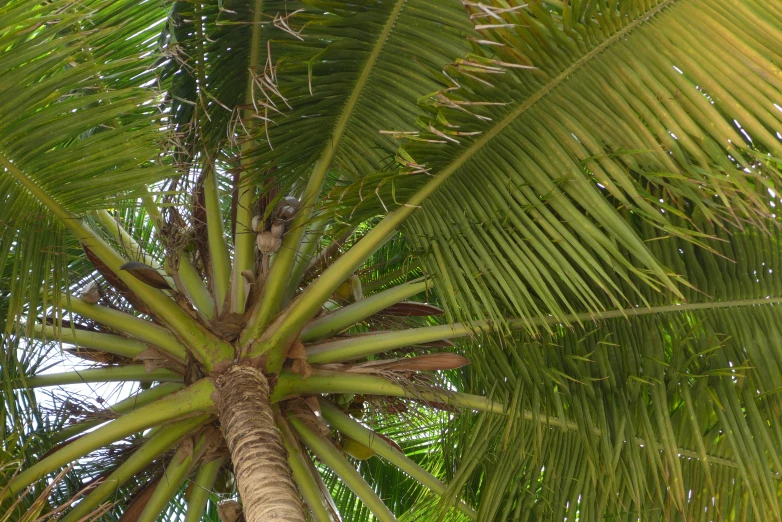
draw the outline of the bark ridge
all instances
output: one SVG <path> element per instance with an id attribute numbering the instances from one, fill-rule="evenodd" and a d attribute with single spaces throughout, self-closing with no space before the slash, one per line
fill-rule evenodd
<path id="1" fill-rule="evenodd" d="M 305 522 L 304 510 L 287 460 L 287 452 L 274 420 L 269 398 L 269 386 L 266 377 L 258 370 L 250 366 L 234 365 L 214 380 L 218 393 L 217 402 L 218 412 L 224 436 L 230 451 L 236 478 L 247 522 Z"/>

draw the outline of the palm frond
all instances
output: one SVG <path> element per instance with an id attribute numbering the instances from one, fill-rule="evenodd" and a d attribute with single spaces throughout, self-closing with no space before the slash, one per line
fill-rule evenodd
<path id="1" fill-rule="evenodd" d="M 456 419 L 452 434 L 462 440 L 446 441 L 443 446 L 460 448 L 453 454 L 460 468 L 476 469 L 460 478 L 467 492 L 479 491 L 483 520 L 509 520 L 506 509 L 536 514 L 538 518 L 559 520 L 579 512 L 579 520 L 596 520 L 606 516 L 617 518 L 668 519 L 678 516 L 692 520 L 773 519 L 779 516 L 781 428 L 776 413 L 780 385 L 780 306 L 761 303 L 776 292 L 780 233 L 776 223 L 768 223 L 771 235 L 754 229 L 730 234 L 712 228 L 711 252 L 693 246 L 690 242 L 658 233 L 658 240 L 650 242 L 651 250 L 708 293 L 687 290 L 690 300 L 703 302 L 704 309 L 632 316 L 561 328 L 535 339 L 524 333 L 501 344 L 494 338 L 484 338 L 470 349 L 473 375 L 462 383 L 469 392 L 497 392 L 515 409 L 508 420 L 484 419 L 477 444 L 465 439 L 476 434 L 470 418 Z M 721 307 L 745 298 L 758 299 L 760 304 L 743 307 Z M 649 239 L 656 238 L 648 223 L 640 225 Z M 492 449 L 483 452 L 483 440 L 494 440 Z M 558 427 L 548 426 L 548 417 L 558 418 Z"/>
<path id="2" fill-rule="evenodd" d="M 699 241 L 703 233 L 686 221 L 700 214 L 718 223 L 740 226 L 770 215 L 761 193 L 779 182 L 780 123 L 777 43 L 781 34 L 769 20 L 778 20 L 777 8 L 755 2 L 725 5 L 693 0 L 692 1 L 604 2 L 553 3 L 467 4 L 482 38 L 474 42 L 474 51 L 445 69 L 451 86 L 422 100 L 430 115 L 419 135 L 411 137 L 399 157 L 409 175 L 368 179 L 339 197 L 343 205 L 365 207 L 365 212 L 398 208 L 426 183 L 433 187 L 450 180 L 415 211 L 405 228 L 429 272 L 436 273 L 442 301 L 466 318 L 482 316 L 502 323 L 502 317 L 560 316 L 573 311 L 595 311 L 635 302 L 640 288 L 647 286 L 676 293 L 681 287 L 674 271 L 652 252 L 626 220 L 643 220 L 667 233 Z M 763 28 L 763 39 L 749 27 L 756 23 Z M 668 220 L 671 215 L 684 219 L 676 227 Z M 617 273 L 622 285 L 611 282 Z"/>
<path id="3" fill-rule="evenodd" d="M 782 439 L 778 399 L 781 381 L 779 251 L 782 229 L 773 213 L 780 179 L 780 7 L 751 0 L 544 1 L 475 3 L 452 0 L 205 2 L 9 2 L 0 8 L 0 171 L 1 224 L 0 293 L 3 453 L 25 464 L 1 499 L 49 481 L 61 466 L 75 466 L 46 496 L 61 504 L 105 476 L 122 483 L 99 486 L 65 517 L 70 522 L 110 498 L 118 503 L 106 520 L 124 510 L 147 519 L 185 516 L 193 479 L 207 484 L 231 474 L 222 446 L 200 456 L 201 425 L 215 424 L 214 376 L 238 360 L 266 368 L 277 425 L 289 427 L 288 448 L 301 446 L 299 475 L 314 503 L 327 488 L 345 520 L 462 520 L 639 520 L 779 519 Z M 37 411 L 33 387 L 115 381 L 142 383 L 169 381 L 106 409 L 68 403 L 50 414 Z M 77 354 L 99 360 L 92 368 L 46 375 L 62 342 L 95 343 Z M 234 484 L 199 496 L 187 518 L 215 515 L 215 500 L 236 495 Z M 124 269 L 126 260 L 140 262 L 163 282 L 149 287 Z M 100 285 L 93 304 L 68 295 L 90 283 Z M 256 255 L 255 240 L 272 237 L 278 249 Z M 303 456 L 320 458 L 323 489 Z M 97 342 L 123 344 L 95 354 Z M 459 406 L 493 414 L 455 414 Z M 194 469 L 218 461 L 205 478 Z M 284 215 L 277 201 L 296 197 Z M 95 239 L 99 254 L 78 242 Z M 166 468 L 176 482 L 157 480 Z"/>
<path id="4" fill-rule="evenodd" d="M 292 107 L 290 111 L 280 104 L 280 114 L 269 114 L 273 122 L 268 125 L 268 143 L 264 143 L 259 160 L 262 164 L 282 165 L 294 173 L 310 167 L 325 146 L 333 148 L 332 167 L 349 180 L 392 165 L 396 144 L 385 131 L 410 130 L 417 99 L 438 86 L 432 73 L 466 50 L 466 36 L 472 32 L 460 3 L 455 1 L 430 2 L 406 1 L 376 3 L 359 1 L 336 6 L 332 2 L 306 1 L 307 9 L 293 20 L 301 19 L 304 40 L 299 46 L 312 53 L 308 60 L 283 59 L 277 71 L 280 82 L 280 92 Z"/>
<path id="5" fill-rule="evenodd" d="M 114 18 L 129 8 L 132 2 L 90 2 L 84 3 L 54 2 L 43 5 L 22 1 L 6 2 L 0 12 L 0 38 L 4 46 L 0 57 L 0 161 L 2 168 L 0 195 L 4 202 L 0 217 L 4 229 L 2 263 L 13 261 L 15 267 L 4 288 L 17 298 L 27 297 L 29 308 L 37 309 L 41 285 L 61 289 L 69 252 L 61 227 L 31 193 L 10 174 L 12 170 L 20 172 L 64 207 L 77 214 L 129 196 L 132 191 L 170 174 L 170 169 L 158 163 L 161 147 L 165 148 L 166 134 L 160 131 L 166 121 L 157 106 L 160 100 L 154 91 L 136 87 L 133 79 L 151 65 L 151 58 L 139 58 L 149 48 L 145 41 L 150 29 L 138 30 L 151 19 L 161 14 L 153 1 L 136 10 L 140 18 L 129 24 L 117 26 Z M 20 313 L 19 305 L 12 305 L 12 315 Z"/>

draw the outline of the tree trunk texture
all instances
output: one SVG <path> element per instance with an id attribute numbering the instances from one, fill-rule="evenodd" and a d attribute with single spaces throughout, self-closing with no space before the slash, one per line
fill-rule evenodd
<path id="1" fill-rule="evenodd" d="M 304 510 L 287 460 L 287 452 L 274 420 L 269 398 L 269 386 L 266 377 L 258 370 L 249 366 L 235 365 L 215 379 L 218 413 L 225 439 L 230 450 L 235 475 L 247 522 L 305 522 Z"/>

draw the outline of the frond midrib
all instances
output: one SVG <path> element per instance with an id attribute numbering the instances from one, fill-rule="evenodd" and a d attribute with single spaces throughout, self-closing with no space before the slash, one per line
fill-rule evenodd
<path id="1" fill-rule="evenodd" d="M 372 73 L 374 67 L 403 8 L 407 0 L 397 0 L 393 10 L 390 14 L 385 26 L 365 63 L 353 89 L 341 112 L 339 119 L 332 133 L 332 139 L 324 146 L 324 152 L 329 149 L 333 157 L 339 147 L 339 142 L 345 131 L 356 106 Z"/>
<path id="2" fill-rule="evenodd" d="M 475 155 L 495 137 L 518 118 L 531 109 L 548 94 L 565 82 L 576 72 L 585 66 L 603 52 L 618 42 L 630 32 L 649 20 L 661 11 L 677 2 L 679 0 L 666 0 L 644 15 L 633 21 L 603 41 L 545 84 L 495 125 L 483 134 L 437 174 L 444 178 L 448 178 L 466 162 Z"/>

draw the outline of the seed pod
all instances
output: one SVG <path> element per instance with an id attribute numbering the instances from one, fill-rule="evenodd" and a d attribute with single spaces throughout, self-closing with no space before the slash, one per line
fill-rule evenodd
<path id="1" fill-rule="evenodd" d="M 280 238 L 283 236 L 285 229 L 285 225 L 283 221 L 279 220 L 276 220 L 272 223 L 270 233 L 275 237 Z"/>
<path id="2" fill-rule="evenodd" d="M 277 251 L 281 245 L 282 242 L 280 238 L 273 235 L 269 232 L 263 232 L 257 235 L 257 245 L 259 249 L 263 255 L 269 255 Z"/>
<path id="3" fill-rule="evenodd" d="M 258 233 L 262 231 L 263 222 L 261 216 L 254 216 L 252 219 L 252 225 L 251 223 L 252 230 L 256 233 Z"/>
<path id="4" fill-rule="evenodd" d="M 248 283 L 251 284 L 255 283 L 255 274 L 250 270 L 244 270 L 240 273 Z"/>
<path id="5" fill-rule="evenodd" d="M 92 281 L 82 292 L 80 296 L 83 301 L 90 304 L 96 304 L 100 300 L 101 296 L 100 289 L 96 282 Z"/>

